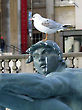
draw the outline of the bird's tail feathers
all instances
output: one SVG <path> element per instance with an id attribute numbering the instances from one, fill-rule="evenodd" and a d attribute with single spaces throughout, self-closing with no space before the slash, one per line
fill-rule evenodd
<path id="1" fill-rule="evenodd" d="M 70 24 L 65 24 L 64 23 L 63 28 L 68 29 L 66 28 L 70 29 L 75 27 L 74 26 Z"/>

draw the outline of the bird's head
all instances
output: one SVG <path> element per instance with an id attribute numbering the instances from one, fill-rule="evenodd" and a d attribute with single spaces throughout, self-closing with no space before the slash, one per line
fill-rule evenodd
<path id="1" fill-rule="evenodd" d="M 33 15 L 32 20 L 38 19 L 42 17 L 37 13 Z"/>

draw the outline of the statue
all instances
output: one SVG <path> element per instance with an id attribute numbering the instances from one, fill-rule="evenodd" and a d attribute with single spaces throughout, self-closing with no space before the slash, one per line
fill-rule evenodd
<path id="1" fill-rule="evenodd" d="M 0 74 L 0 106 L 11 109 L 12 110 L 38 110 L 36 109 L 43 110 L 82 110 L 82 103 L 81 105 L 82 99 L 82 69 L 68 68 L 67 68 L 64 59 L 63 61 L 63 56 L 61 51 L 59 47 L 55 42 L 48 40 L 46 41 L 41 41 L 35 44 L 28 49 L 27 52 L 29 54 L 29 58 L 27 59 L 27 63 L 34 62 L 34 65 L 37 71 L 37 73 L 33 74 L 28 73 L 26 74 L 22 73 L 16 74 L 7 74 L 9 73 Z"/>

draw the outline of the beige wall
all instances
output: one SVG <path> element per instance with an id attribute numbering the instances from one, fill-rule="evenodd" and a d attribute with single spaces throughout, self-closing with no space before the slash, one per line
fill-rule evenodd
<path id="1" fill-rule="evenodd" d="M 47 17 L 54 20 L 54 0 L 46 0 L 46 11 Z"/>
<path id="2" fill-rule="evenodd" d="M 45 7 L 41 8 L 37 8 L 33 9 L 33 14 L 37 13 L 44 17 L 46 17 L 46 12 Z"/>
<path id="3" fill-rule="evenodd" d="M 1 0 L 0 1 L 0 13 L 1 11 Z"/>
<path id="4" fill-rule="evenodd" d="M 78 6 L 79 7 L 75 7 L 76 17 L 76 28 L 78 29 L 82 29 L 82 0 L 76 0 L 75 2 Z"/>
<path id="5" fill-rule="evenodd" d="M 41 14 L 41 16 L 43 16 L 46 17 L 46 5 L 45 5 L 45 1 L 44 0 L 32 0 L 32 11 L 33 11 L 33 14 L 38 13 Z M 29 4 L 28 4 L 28 7 L 29 7 Z M 28 3 L 30 3 L 28 2 Z M 28 0 L 29 1 L 29 0 Z"/>
<path id="6" fill-rule="evenodd" d="M 18 16 L 17 13 L 18 15 L 17 10 L 17 0 L 10 0 L 10 45 L 13 45 L 17 47 L 18 45 L 18 20 L 17 22 L 18 17 L 17 19 Z"/>
<path id="7" fill-rule="evenodd" d="M 60 23 L 65 24 L 70 24 L 75 25 L 75 8 L 70 6 L 66 7 L 55 7 L 55 20 Z"/>

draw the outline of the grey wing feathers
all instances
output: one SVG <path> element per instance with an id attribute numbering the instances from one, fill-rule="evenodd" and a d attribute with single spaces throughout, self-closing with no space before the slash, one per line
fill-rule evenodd
<path id="1" fill-rule="evenodd" d="M 61 24 L 54 21 L 50 19 L 47 19 L 43 21 L 42 24 L 42 25 L 47 27 L 51 29 L 56 28 L 60 28 L 58 27 L 63 26 Z"/>

